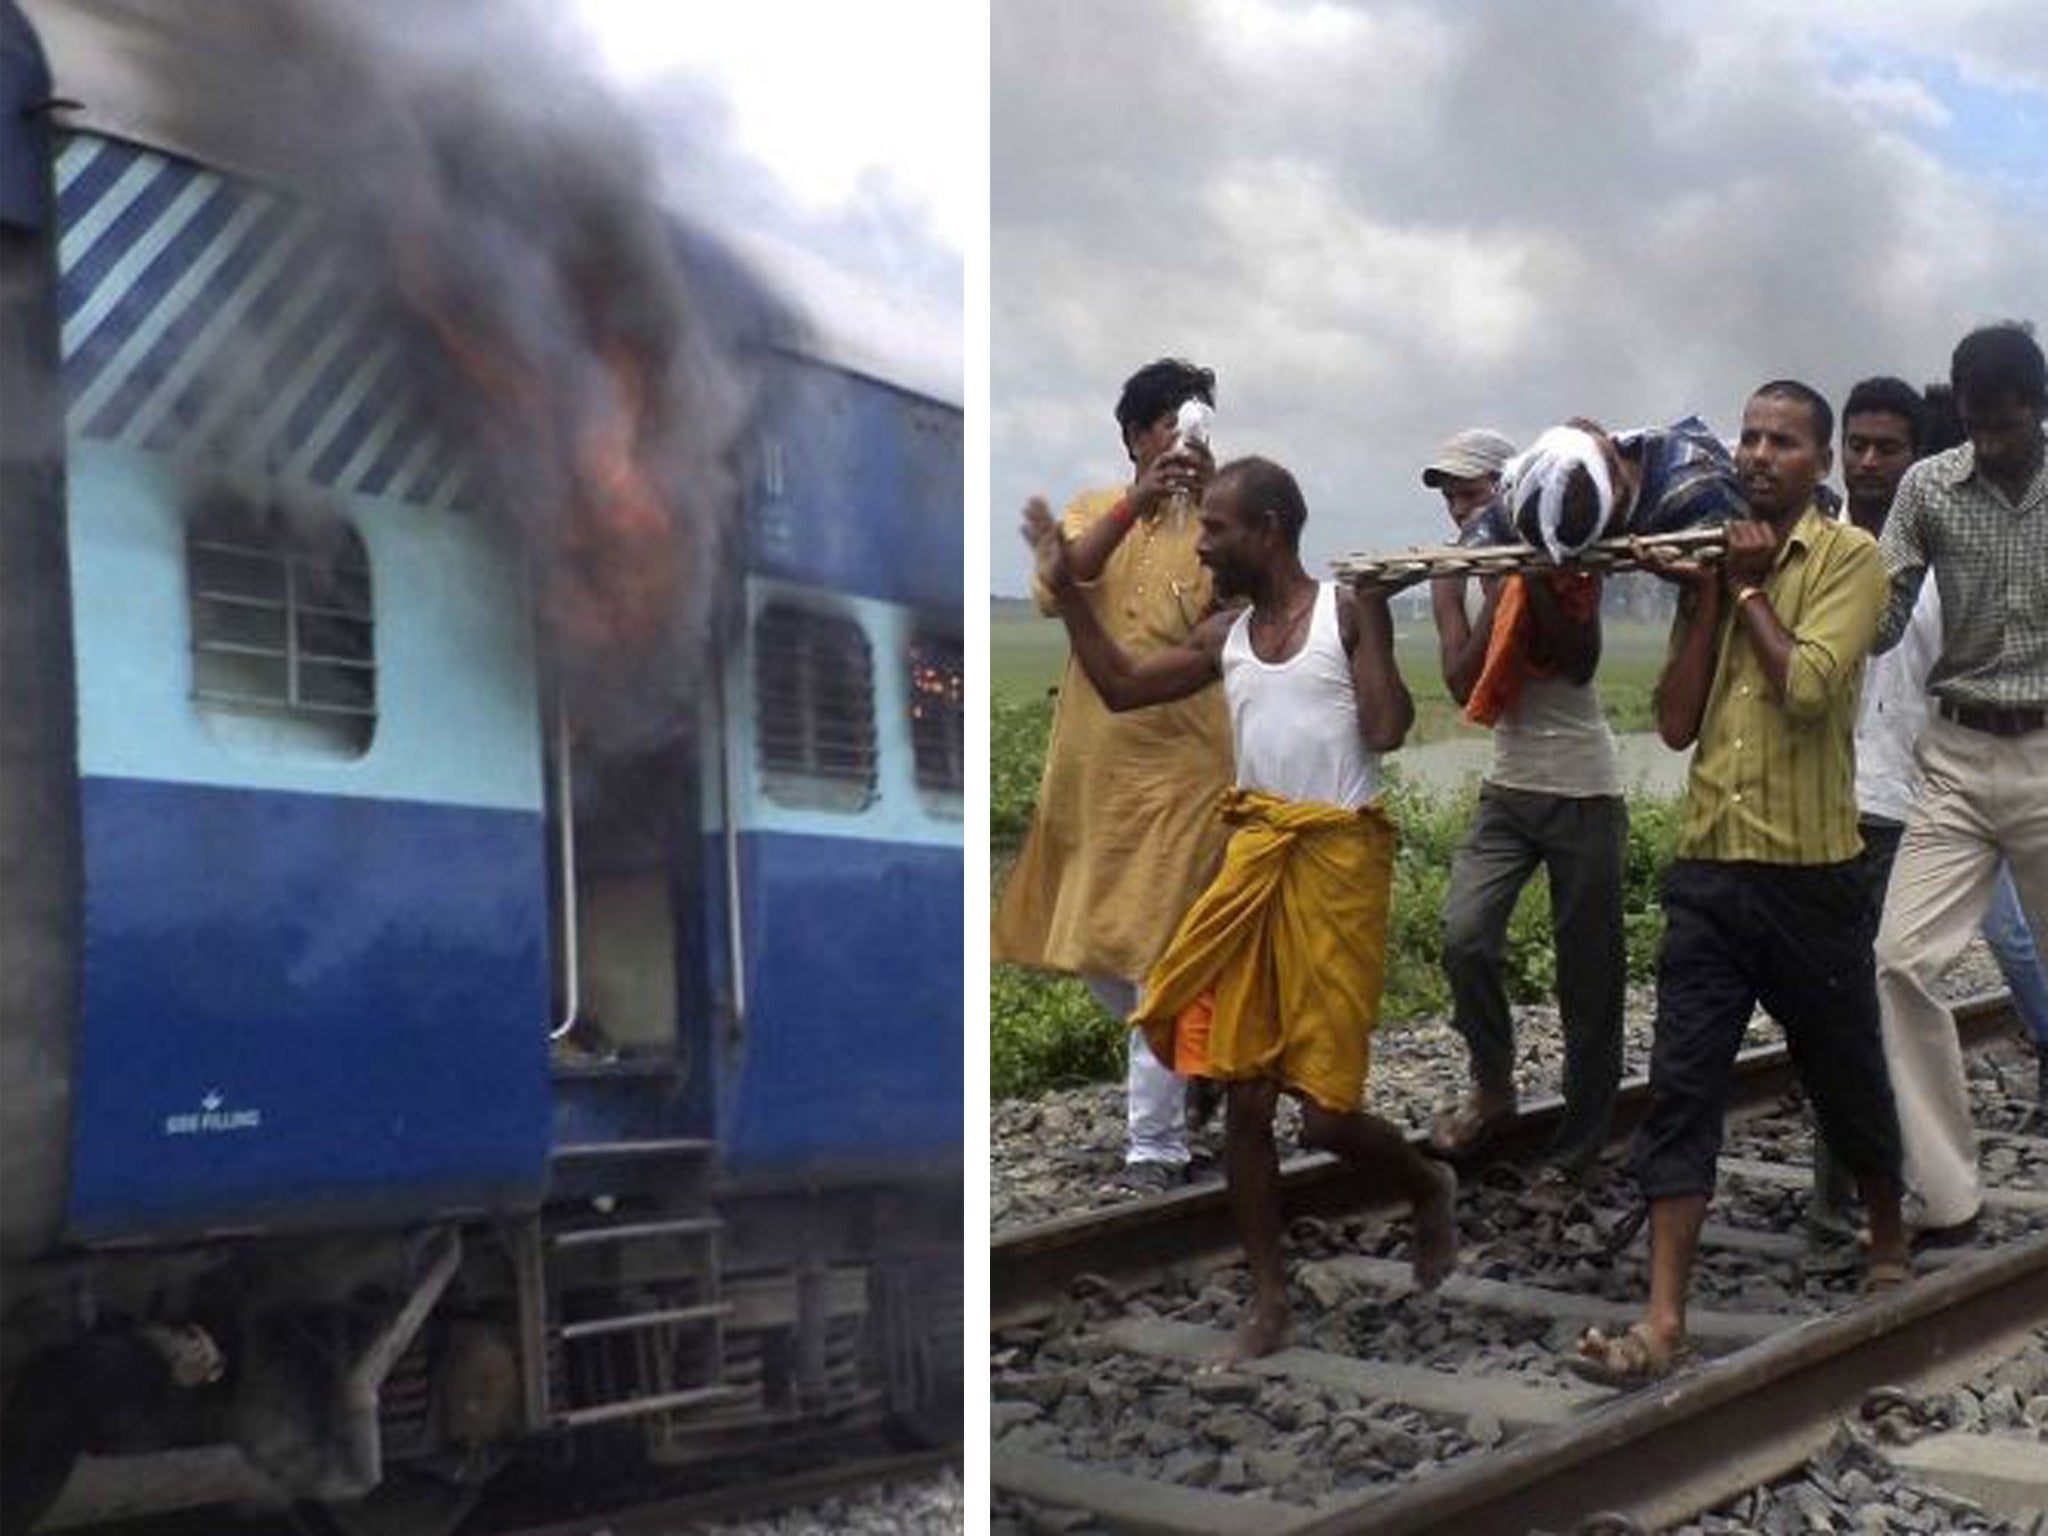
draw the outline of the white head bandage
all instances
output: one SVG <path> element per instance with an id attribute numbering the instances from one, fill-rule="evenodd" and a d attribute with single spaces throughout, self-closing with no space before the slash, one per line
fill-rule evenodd
<path id="1" fill-rule="evenodd" d="M 1504 471 L 1506 499 L 1517 528 L 1527 535 L 1530 524 L 1523 511 L 1534 502 L 1539 543 L 1555 562 L 1578 553 L 1603 531 L 1613 511 L 1614 491 L 1605 454 L 1594 436 L 1578 428 L 1554 427 L 1543 432 L 1529 448 L 1508 463 Z M 1598 499 L 1598 514 L 1589 533 L 1576 543 L 1564 540 L 1560 534 L 1566 485 L 1572 472 L 1582 468 L 1588 473 Z"/>

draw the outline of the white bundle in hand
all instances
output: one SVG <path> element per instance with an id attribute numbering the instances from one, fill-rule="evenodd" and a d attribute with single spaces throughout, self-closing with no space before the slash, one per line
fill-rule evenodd
<path id="1" fill-rule="evenodd" d="M 1179 406 L 1175 423 L 1176 446 L 1183 447 L 1193 444 L 1208 446 L 1210 423 L 1213 417 L 1213 408 L 1198 398 L 1189 398 Z"/>

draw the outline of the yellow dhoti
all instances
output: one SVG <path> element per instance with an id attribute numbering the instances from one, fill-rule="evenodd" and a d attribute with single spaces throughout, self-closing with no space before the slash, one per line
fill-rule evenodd
<path id="1" fill-rule="evenodd" d="M 1219 873 L 1185 915 L 1167 949 L 1150 971 L 1134 1022 L 1144 1029 L 1156 1056 L 1174 1066 L 1180 1017 L 1188 1011 L 1196 1035 L 1206 1006 L 1208 1034 L 1200 1074 L 1219 1079 L 1270 1078 L 1334 1111 L 1359 1109 L 1383 983 L 1393 844 L 1392 826 L 1376 805 L 1349 811 L 1336 805 L 1289 801 L 1267 793 L 1232 788 L 1221 798 L 1221 818 L 1234 829 Z"/>

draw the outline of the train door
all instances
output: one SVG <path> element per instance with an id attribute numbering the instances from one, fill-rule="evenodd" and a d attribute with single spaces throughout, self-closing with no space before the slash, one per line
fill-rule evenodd
<path id="1" fill-rule="evenodd" d="M 589 739 L 558 704 L 552 734 L 549 788 L 556 955 L 551 1058 L 557 1101 L 556 1145 L 628 1140 L 658 1140 L 703 1133 L 708 1112 L 707 1059 L 713 1041 L 713 1001 L 703 959 L 706 916 L 699 811 L 704 798 L 698 727 L 674 728 L 644 742 L 610 743 Z"/>

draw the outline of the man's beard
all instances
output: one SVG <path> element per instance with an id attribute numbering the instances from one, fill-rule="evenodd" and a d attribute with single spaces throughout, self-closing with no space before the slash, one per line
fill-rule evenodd
<path id="1" fill-rule="evenodd" d="M 1210 568 L 1212 587 L 1217 598 L 1224 600 L 1233 600 L 1252 596 L 1248 574 L 1234 565 L 1217 565 Z"/>

